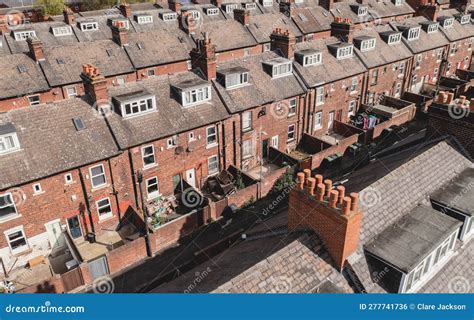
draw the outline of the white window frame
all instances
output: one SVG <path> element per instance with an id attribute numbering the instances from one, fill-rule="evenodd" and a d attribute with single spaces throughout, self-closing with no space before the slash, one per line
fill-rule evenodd
<path id="1" fill-rule="evenodd" d="M 427 32 L 428 34 L 433 33 L 437 31 L 438 31 L 439 24 L 437 23 L 432 24 L 428 25 Z"/>
<path id="2" fill-rule="evenodd" d="M 320 52 L 309 55 L 305 55 L 303 58 L 303 66 L 307 66 L 318 65 L 322 63 L 322 53 L 318 53 Z"/>
<path id="3" fill-rule="evenodd" d="M 182 103 L 184 107 L 192 106 L 195 105 L 211 100 L 212 96 L 211 86 L 204 86 L 206 87 L 194 88 L 196 89 L 182 91 Z"/>
<path id="4" fill-rule="evenodd" d="M 162 16 L 162 20 L 165 21 L 173 21 L 177 20 L 177 13 L 173 12 L 166 12 L 168 13 L 163 13 Z"/>
<path id="5" fill-rule="evenodd" d="M 208 16 L 212 16 L 219 15 L 219 9 L 217 8 L 208 8 L 206 9 L 206 13 Z"/>
<path id="6" fill-rule="evenodd" d="M 97 213 L 99 218 L 99 221 L 107 219 L 113 216 L 112 205 L 112 204 L 109 197 L 105 198 L 104 198 L 97 201 L 96 202 Z M 110 211 L 105 214 L 101 215 L 100 212 L 100 210 L 108 206 L 110 209 Z M 108 203 L 109 204 L 99 206 L 99 202 L 105 201 L 106 199 Z"/>
<path id="7" fill-rule="evenodd" d="M 129 118 L 148 113 L 156 110 L 156 103 L 155 96 L 149 96 L 138 99 L 122 102 L 121 104 L 122 118 Z"/>
<path id="8" fill-rule="evenodd" d="M 177 147 L 177 142 L 175 138 L 174 137 L 172 138 L 168 138 L 167 141 L 167 149 L 171 149 Z"/>
<path id="9" fill-rule="evenodd" d="M 395 0 L 394 3 L 395 6 L 401 6 L 403 2 L 401 1 L 403 0 Z"/>
<path id="10" fill-rule="evenodd" d="M 288 126 L 287 133 L 287 143 L 290 142 L 295 141 L 296 137 L 296 126 L 295 124 L 291 124 Z"/>
<path id="11" fill-rule="evenodd" d="M 251 111 L 246 111 L 242 113 L 242 131 L 244 132 L 252 130 L 253 116 Z"/>
<path id="12" fill-rule="evenodd" d="M 147 146 L 143 146 L 141 149 L 142 160 L 143 168 L 148 168 L 156 165 L 156 158 L 155 149 L 153 145 L 145 145 Z M 145 163 L 145 158 L 149 158 L 151 157 L 153 158 L 153 162 L 148 164 Z M 145 153 L 147 149 L 150 149 L 150 147 L 152 152 L 149 154 L 147 154 Z"/>
<path id="13" fill-rule="evenodd" d="M 188 135 L 188 141 L 195 141 L 196 139 L 194 132 L 192 131 L 193 132 L 189 132 Z"/>
<path id="14" fill-rule="evenodd" d="M 42 188 L 40 183 L 35 183 L 37 184 L 33 184 L 33 193 L 36 194 L 42 194 L 43 192 Z"/>
<path id="15" fill-rule="evenodd" d="M 33 30 L 28 30 L 26 31 L 15 31 L 14 33 L 14 37 L 16 41 L 25 41 L 29 38 L 35 38 L 36 36 L 36 32 Z"/>
<path id="16" fill-rule="evenodd" d="M 0 155 L 5 154 L 16 151 L 20 149 L 20 144 L 18 138 L 17 133 L 14 132 L 0 136 L 0 145 L 6 146 L 4 150 L 0 150 Z"/>
<path id="17" fill-rule="evenodd" d="M 225 6 L 225 10 L 227 14 L 233 14 L 234 10 L 238 8 L 238 4 L 226 4 Z"/>
<path id="18" fill-rule="evenodd" d="M 279 149 L 279 137 L 280 136 L 276 135 L 271 138 L 271 147 L 276 148 L 274 149 Z"/>
<path id="19" fill-rule="evenodd" d="M 350 46 L 346 46 L 337 49 L 337 59 L 342 59 L 349 58 L 353 57 L 353 45 L 348 45 Z"/>
<path id="20" fill-rule="evenodd" d="M 67 25 L 63 26 L 57 27 L 55 27 L 52 28 L 53 34 L 55 37 L 58 37 L 72 35 L 72 30 L 71 26 Z"/>
<path id="21" fill-rule="evenodd" d="M 364 40 L 361 42 L 361 50 L 362 52 L 369 51 L 374 49 L 376 44 L 376 39 L 374 38 L 370 39 Z"/>
<path id="22" fill-rule="evenodd" d="M 248 84 L 249 78 L 249 72 L 241 72 L 243 73 L 233 74 L 229 74 L 225 76 L 225 83 L 226 89 L 229 89 L 242 86 Z M 232 84 L 229 82 L 233 81 L 234 80 Z"/>
<path id="23" fill-rule="evenodd" d="M 252 2 L 253 3 L 246 3 L 244 4 L 244 8 L 248 10 L 255 10 L 256 8 L 256 4 Z"/>
<path id="24" fill-rule="evenodd" d="M 242 143 L 242 159 L 247 159 L 253 157 L 253 141 L 250 139 L 246 140 L 245 139 Z"/>
<path id="25" fill-rule="evenodd" d="M 322 111 L 318 111 L 314 113 L 314 131 L 322 129 L 323 113 Z"/>
<path id="26" fill-rule="evenodd" d="M 11 253 L 15 255 L 23 252 L 29 250 L 30 246 L 29 245 L 28 240 L 24 231 L 24 227 L 23 226 L 19 226 L 5 231 L 4 234 L 6 238 L 8 245 L 10 249 Z M 20 231 L 22 235 L 21 238 L 24 238 L 26 244 L 22 246 L 14 249 L 12 248 L 9 236 Z"/>
<path id="27" fill-rule="evenodd" d="M 160 196 L 161 195 L 159 185 L 159 181 L 157 177 L 158 176 L 155 176 L 148 179 L 146 179 L 145 183 L 147 194 L 147 199 L 150 200 Z M 150 193 L 149 188 L 156 186 L 156 191 Z M 153 180 L 155 180 L 156 181 L 152 183 Z"/>
<path id="28" fill-rule="evenodd" d="M 451 18 L 445 19 L 443 22 L 443 28 L 448 29 L 446 28 L 451 28 L 453 26 L 454 22 L 454 18 L 452 16 Z"/>
<path id="29" fill-rule="evenodd" d="M 149 24 L 153 23 L 153 16 L 151 15 L 140 15 L 138 16 L 137 17 L 137 23 L 141 25 L 145 24 Z"/>
<path id="30" fill-rule="evenodd" d="M 211 176 L 219 173 L 219 160 L 217 155 L 214 155 L 208 158 L 208 176 Z M 212 169 L 211 171 L 211 166 L 215 166 L 215 169 Z"/>
<path id="31" fill-rule="evenodd" d="M 207 147 L 212 147 L 217 145 L 218 144 L 217 135 L 217 127 L 215 126 L 210 126 L 206 128 L 206 143 Z M 209 142 L 209 138 L 212 137 L 213 141 Z M 212 129 L 215 131 L 212 133 L 210 133 L 210 129 Z"/>
<path id="32" fill-rule="evenodd" d="M 64 175 L 64 180 L 66 185 L 69 185 L 73 183 L 74 182 L 72 173 L 68 173 Z"/>
<path id="33" fill-rule="evenodd" d="M 350 90 L 352 92 L 354 92 L 358 91 L 358 85 L 359 81 L 357 77 L 353 77 L 351 81 L 351 85 Z"/>
<path id="34" fill-rule="evenodd" d="M 323 86 L 321 87 L 316 88 L 316 104 L 317 106 L 322 105 L 325 103 L 325 89 Z"/>
<path id="35" fill-rule="evenodd" d="M 460 17 L 460 24 L 463 25 L 469 23 L 471 21 L 471 17 L 470 14 L 465 14 Z"/>
<path id="36" fill-rule="evenodd" d="M 297 111 L 297 99 L 295 98 L 291 98 L 293 99 L 289 99 L 288 104 L 288 117 L 290 117 L 296 115 Z"/>
<path id="37" fill-rule="evenodd" d="M 410 28 L 408 31 L 407 40 L 411 41 L 414 40 L 418 39 L 420 36 L 421 31 L 421 27 L 417 27 L 413 28 Z"/>
<path id="38" fill-rule="evenodd" d="M 36 106 L 41 104 L 41 102 L 40 95 L 30 95 L 32 96 L 28 96 L 29 105 L 32 106 Z M 34 101 L 32 100 L 33 98 L 34 100 Z"/>
<path id="39" fill-rule="evenodd" d="M 12 213 L 3 217 L 0 217 L 0 222 L 2 221 L 9 220 L 13 217 L 18 217 L 19 215 L 15 202 L 13 196 L 11 192 L 6 192 L 8 193 L 0 194 L 0 197 L 6 197 L 8 196 L 11 202 L 11 205 L 7 205 L 0 208 L 3 208 L 1 209 L 13 206 L 15 213 Z"/>
<path id="40" fill-rule="evenodd" d="M 147 77 L 152 77 L 156 76 L 156 74 L 155 69 L 147 69 Z"/>
<path id="41" fill-rule="evenodd" d="M 263 7 L 272 7 L 273 5 L 273 0 L 262 0 L 261 2 Z"/>
<path id="42" fill-rule="evenodd" d="M 286 76 L 292 74 L 293 69 L 292 66 L 292 62 L 290 61 L 288 62 L 282 63 L 274 65 L 273 64 L 272 71 L 272 78 L 277 78 Z"/>
<path id="43" fill-rule="evenodd" d="M 81 22 L 79 23 L 81 31 L 86 32 L 95 31 L 99 30 L 99 26 L 97 21 L 96 23 L 95 21 L 93 22 Z"/>
<path id="44" fill-rule="evenodd" d="M 395 33 L 397 34 L 393 34 L 389 35 L 388 40 L 388 44 L 391 45 L 400 43 L 401 41 L 402 34 L 400 33 Z"/>
<path id="45" fill-rule="evenodd" d="M 105 168 L 103 164 L 98 164 L 100 165 L 93 166 L 89 168 L 90 179 L 92 188 L 95 189 L 99 188 L 103 186 L 107 185 L 107 179 L 105 171 Z M 103 176 L 104 178 L 104 182 L 98 185 L 94 185 L 94 178 L 99 177 L 99 176 Z M 100 167 L 102 168 L 102 172 L 101 174 L 93 175 L 92 172 L 93 169 L 97 168 Z"/>
<path id="46" fill-rule="evenodd" d="M 77 97 L 77 88 L 74 86 L 70 86 L 72 87 L 67 87 L 66 90 L 68 98 L 73 98 Z M 73 90 L 72 94 L 71 91 L 71 90 Z"/>
<path id="47" fill-rule="evenodd" d="M 359 5 L 357 14 L 359 17 L 367 15 L 368 11 L 368 8 L 364 6 L 360 6 Z"/>

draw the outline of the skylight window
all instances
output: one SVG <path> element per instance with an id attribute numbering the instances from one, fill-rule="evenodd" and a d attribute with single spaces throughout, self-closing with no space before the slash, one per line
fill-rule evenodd
<path id="1" fill-rule="evenodd" d="M 177 20 L 177 13 L 173 12 L 169 12 L 167 13 L 163 13 L 161 16 L 163 21 L 173 21 Z"/>
<path id="2" fill-rule="evenodd" d="M 375 48 L 376 40 L 375 38 L 371 38 L 373 39 L 368 39 L 361 41 L 360 48 L 361 51 L 369 51 Z"/>
<path id="3" fill-rule="evenodd" d="M 99 30 L 98 22 L 92 21 L 88 21 L 90 22 L 80 22 L 79 24 L 81 31 L 87 32 L 88 31 L 94 31 Z"/>
<path id="4" fill-rule="evenodd" d="M 153 23 L 153 16 L 151 15 L 136 15 L 135 17 L 138 24 L 142 25 L 143 24 L 148 24 Z"/>
<path id="5" fill-rule="evenodd" d="M 53 34 L 54 36 L 58 37 L 63 36 L 72 35 L 72 30 L 71 26 L 63 26 L 59 27 L 56 27 L 52 28 Z"/>
<path id="6" fill-rule="evenodd" d="M 340 59 L 349 58 L 353 56 L 353 45 L 348 45 L 350 46 L 345 46 L 337 49 L 337 56 L 336 54 L 337 59 Z"/>
<path id="7" fill-rule="evenodd" d="M 36 32 L 33 30 L 25 30 L 23 31 L 18 31 L 14 32 L 14 37 L 16 41 L 25 41 L 29 38 L 35 38 L 36 36 Z"/>

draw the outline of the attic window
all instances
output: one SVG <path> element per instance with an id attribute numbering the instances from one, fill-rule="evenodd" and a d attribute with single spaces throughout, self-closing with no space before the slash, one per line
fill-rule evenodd
<path id="1" fill-rule="evenodd" d="M 198 20 L 200 19 L 200 12 L 197 10 L 190 10 L 185 12 L 190 15 L 193 19 Z"/>
<path id="2" fill-rule="evenodd" d="M 222 74 L 222 76 L 224 80 L 224 84 L 227 89 L 238 87 L 249 83 L 249 72 L 245 70 L 240 70 L 239 72 L 227 73 Z"/>
<path id="3" fill-rule="evenodd" d="M 351 5 L 351 8 L 359 17 L 367 15 L 368 12 L 368 8 L 367 7 L 362 5 L 354 4 L 355 5 Z"/>
<path id="4" fill-rule="evenodd" d="M 81 31 L 85 31 L 83 32 L 90 31 L 94 31 L 99 30 L 98 22 L 92 21 L 88 22 L 80 22 L 79 24 Z"/>
<path id="5" fill-rule="evenodd" d="M 138 24 L 142 25 L 143 24 L 148 24 L 153 23 L 153 16 L 151 15 L 136 15 L 135 18 Z"/>
<path id="6" fill-rule="evenodd" d="M 296 53 L 297 60 L 301 63 L 304 67 L 309 66 L 321 64 L 322 60 L 322 54 L 323 53 L 312 50 L 304 50 L 306 51 Z"/>
<path id="7" fill-rule="evenodd" d="M 432 23 L 434 24 L 430 24 L 427 28 L 427 33 L 433 33 L 437 31 L 438 31 L 438 25 L 439 27 L 438 23 Z"/>
<path id="8" fill-rule="evenodd" d="M 401 33 L 395 33 L 397 34 L 393 34 L 389 35 L 388 39 L 388 43 L 389 45 L 396 44 L 401 42 Z"/>
<path id="9" fill-rule="evenodd" d="M 262 0 L 261 3 L 263 7 L 272 7 L 273 5 L 273 0 Z"/>
<path id="10" fill-rule="evenodd" d="M 460 23 L 461 24 L 463 25 L 469 23 L 471 20 L 471 16 L 468 14 L 464 14 L 466 15 L 461 15 L 459 19 Z"/>
<path id="11" fill-rule="evenodd" d="M 454 22 L 454 18 L 447 18 L 449 19 L 445 19 L 443 22 L 443 28 L 449 28 L 453 26 Z"/>
<path id="12" fill-rule="evenodd" d="M 76 129 L 78 131 L 84 130 L 86 127 L 82 119 L 83 118 L 77 117 L 79 118 L 73 118 L 73 122 Z"/>
<path id="13" fill-rule="evenodd" d="M 393 2 L 395 6 L 399 6 L 403 4 L 403 0 L 393 0 Z"/>
<path id="14" fill-rule="evenodd" d="M 167 13 L 163 13 L 161 16 L 163 21 L 173 21 L 177 20 L 177 13 L 173 12 L 169 12 Z"/>
<path id="15" fill-rule="evenodd" d="M 206 13 L 209 17 L 210 16 L 218 15 L 219 13 L 219 9 L 217 8 L 208 8 L 206 9 Z"/>
<path id="16" fill-rule="evenodd" d="M 28 30 L 24 31 L 18 31 L 14 32 L 14 37 L 16 41 L 24 41 L 28 39 L 28 38 L 32 38 L 36 37 L 36 32 L 33 30 Z"/>
<path id="17" fill-rule="evenodd" d="M 182 90 L 181 93 L 182 105 L 185 107 L 190 106 L 211 100 L 211 89 L 209 85 L 206 85 L 208 86 L 197 88 L 190 88 Z"/>
<path id="18" fill-rule="evenodd" d="M 415 40 L 419 38 L 420 34 L 420 31 L 421 27 L 417 27 L 415 28 L 410 28 L 408 31 L 407 39 L 411 41 L 411 40 Z"/>
<path id="19" fill-rule="evenodd" d="M 227 4 L 226 3 L 225 8 L 226 13 L 231 14 L 233 13 L 234 9 L 237 9 L 238 8 L 238 4 Z"/>
<path id="20" fill-rule="evenodd" d="M 337 49 L 337 56 L 336 54 L 337 59 L 341 59 L 348 58 L 353 56 L 353 45 L 349 45 Z"/>
<path id="21" fill-rule="evenodd" d="M 53 34 L 53 35 L 57 37 L 70 35 L 72 34 L 72 30 L 71 26 L 60 26 L 62 27 L 58 27 L 52 28 Z"/>
<path id="22" fill-rule="evenodd" d="M 4 125 L 0 125 L 0 154 L 3 154 L 18 150 L 20 146 L 16 131 L 13 125 L 11 124 L 6 124 Z"/>
<path id="23" fill-rule="evenodd" d="M 256 4 L 254 3 L 245 3 L 244 5 L 245 9 L 252 10 L 256 9 Z"/>
<path id="24" fill-rule="evenodd" d="M 369 51 L 375 48 L 376 40 L 375 38 L 370 38 L 372 39 L 368 39 L 361 41 L 360 48 L 361 51 Z"/>
<path id="25" fill-rule="evenodd" d="M 156 101 L 155 96 L 143 91 L 134 93 L 126 94 L 114 97 L 114 101 L 119 104 L 120 109 L 122 117 L 127 118 L 136 116 L 150 112 L 156 110 Z"/>
<path id="26" fill-rule="evenodd" d="M 292 63 L 290 62 L 286 62 L 288 63 L 283 63 L 275 65 L 273 67 L 272 77 L 277 78 L 275 77 L 280 77 L 285 76 L 292 73 Z"/>
<path id="27" fill-rule="evenodd" d="M 28 71 L 27 67 L 23 64 L 21 64 L 17 66 L 17 70 L 18 68 L 19 73 L 26 73 Z"/>

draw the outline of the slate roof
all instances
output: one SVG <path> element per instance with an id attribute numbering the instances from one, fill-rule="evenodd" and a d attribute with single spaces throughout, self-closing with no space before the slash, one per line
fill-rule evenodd
<path id="1" fill-rule="evenodd" d="M 111 40 L 101 40 L 97 41 L 84 43 L 79 43 L 75 45 L 50 48 L 44 49 L 45 61 L 41 61 L 41 66 L 50 85 L 53 86 L 59 86 L 73 83 L 82 82 L 80 76 L 83 64 L 92 64 L 100 69 L 101 73 L 106 77 L 123 74 L 132 73 L 134 69 L 124 49 Z"/>
<path id="2" fill-rule="evenodd" d="M 76 24 L 74 24 L 74 31 L 76 35 L 80 42 L 88 42 L 108 39 L 112 39 L 112 31 L 110 25 L 109 19 L 126 19 L 117 8 L 111 8 L 111 9 L 86 12 L 82 12 L 78 15 L 76 15 Z M 94 21 L 98 22 L 99 30 L 89 31 L 82 31 L 79 27 L 79 23 L 85 21 Z M 130 27 L 128 31 L 129 33 L 133 33 L 134 29 Z"/>
<path id="3" fill-rule="evenodd" d="M 1 56 L 10 55 L 11 53 L 8 43 L 4 34 L 0 34 L 0 58 Z"/>
<path id="4" fill-rule="evenodd" d="M 390 45 L 380 36 L 380 33 L 391 30 L 390 27 L 385 25 L 386 26 L 377 26 L 373 28 L 365 28 L 361 30 L 356 30 L 354 33 L 354 38 L 367 36 L 376 38 L 376 43 L 375 48 L 369 51 L 361 51 L 355 46 L 357 54 L 367 68 L 372 68 L 384 65 L 412 57 L 412 54 L 408 48 L 402 42 Z"/>
<path id="5" fill-rule="evenodd" d="M 38 64 L 28 56 L 22 53 L 9 55 L 0 57 L 0 69 L 2 72 L 3 81 L 0 81 L 0 99 L 4 99 L 8 98 L 17 97 L 29 94 L 47 91 L 49 88 L 48 84 Z M 24 69 L 26 72 L 19 72 Z"/>
<path id="6" fill-rule="evenodd" d="M 413 40 L 408 40 L 402 35 L 402 40 L 409 49 L 415 54 L 441 47 L 447 45 L 449 42 L 441 31 L 437 31 L 433 33 L 428 34 L 422 27 L 420 33 L 420 38 Z M 407 19 L 402 22 L 391 22 L 390 24 L 394 30 L 403 31 L 398 27 L 409 26 L 418 26 L 424 22 L 430 21 L 424 17 L 419 16 Z"/>
<path id="7" fill-rule="evenodd" d="M 430 195 L 430 199 L 435 201 L 448 207 L 461 212 L 467 215 L 472 216 L 474 213 L 474 168 L 467 168 L 445 186 L 434 193 Z"/>
<path id="8" fill-rule="evenodd" d="M 294 12 L 292 19 L 304 35 L 305 34 L 316 33 L 330 30 L 331 26 L 330 26 L 333 21 L 333 17 L 330 12 L 319 6 L 303 6 L 295 5 L 295 8 L 291 11 Z"/>
<path id="9" fill-rule="evenodd" d="M 274 79 L 263 69 L 263 62 L 280 57 L 275 52 L 267 52 L 244 58 L 234 59 L 224 62 L 218 63 L 217 72 L 237 67 L 244 68 L 249 70 L 249 84 L 236 88 L 226 89 L 220 79 L 213 81 L 225 104 L 231 113 L 235 113 L 253 107 L 297 96 L 304 93 L 304 90 L 296 78 L 293 74 L 283 77 L 279 77 Z"/>
<path id="10" fill-rule="evenodd" d="M 216 46 L 216 51 L 219 52 L 238 49 L 240 48 L 251 47 L 255 46 L 257 43 L 250 32 L 240 23 L 234 20 L 218 20 L 214 21 L 211 21 L 199 24 L 193 37 L 196 39 L 204 39 L 204 34 L 208 31 L 209 37 Z M 225 33 L 221 31 L 225 29 Z"/>
<path id="11" fill-rule="evenodd" d="M 152 8 L 147 9 L 135 10 L 132 6 L 133 14 L 134 16 L 130 20 L 132 26 L 136 32 L 151 32 L 156 31 L 179 32 L 179 16 L 176 20 L 168 21 L 164 21 L 161 16 L 164 13 L 169 13 L 174 12 L 168 9 L 156 9 L 158 8 L 150 9 Z M 143 14 L 145 13 L 153 16 L 153 23 L 142 24 L 138 24 L 135 19 L 135 15 L 139 14 Z"/>
<path id="12" fill-rule="evenodd" d="M 272 14 L 264 14 L 256 16 L 250 16 L 250 22 L 248 28 L 251 33 L 257 41 L 259 43 L 265 43 L 270 42 L 270 36 L 276 28 L 280 28 L 284 30 L 288 30 L 296 37 L 301 37 L 302 35 L 298 28 L 291 19 L 280 13 L 276 13 Z"/>
<path id="13" fill-rule="evenodd" d="M 302 293 L 328 291 L 339 291 L 347 293 L 353 292 L 343 275 L 335 270 L 329 256 L 320 239 L 312 233 L 290 233 L 292 234 L 276 235 L 244 241 L 236 245 L 174 280 L 158 288 L 153 292 L 190 292 L 195 293 L 204 292 L 227 293 Z M 193 280 L 207 269 L 207 273 L 195 287 L 190 289 L 189 285 L 197 282 Z M 330 281 L 332 289 L 326 289 Z"/>
<path id="14" fill-rule="evenodd" d="M 359 250 L 352 256 L 348 258 L 351 266 L 368 292 L 384 292 L 382 288 L 374 283 L 371 279 L 369 268 L 363 253 L 363 246 L 383 231 L 386 227 L 391 225 L 408 213 L 419 204 L 429 206 L 428 196 L 435 191 L 446 184 L 465 169 L 473 167 L 473 163 L 463 156 L 447 143 L 443 141 L 434 145 L 430 144 L 416 145 L 394 156 L 389 156 L 385 159 L 378 159 L 349 177 L 349 181 L 346 185 L 346 192 L 360 191 L 361 206 L 364 213 L 360 234 Z M 442 292 L 446 288 L 437 288 Z"/>
<path id="15" fill-rule="evenodd" d="M 403 15 L 407 15 L 414 14 L 415 10 L 405 1 L 402 1 L 402 4 L 397 6 L 390 0 L 368 0 L 368 5 L 369 11 L 371 11 L 373 16 L 377 19 L 390 17 Z"/>
<path id="16" fill-rule="evenodd" d="M 407 273 L 411 271 L 430 254 L 447 238 L 462 225 L 461 221 L 426 206 L 417 206 L 392 224 L 388 226 L 370 241 L 364 245 L 364 249 L 373 255 Z"/>
<path id="17" fill-rule="evenodd" d="M 161 30 L 151 31 L 144 33 L 136 33 L 129 36 L 129 45 L 124 48 L 136 69 L 176 62 L 190 59 L 190 51 L 194 46 L 194 42 L 189 36 L 179 29 L 177 29 L 172 32 Z"/>
<path id="18" fill-rule="evenodd" d="M 156 99 L 157 111 L 126 119 L 117 114 L 111 115 L 108 119 L 112 130 L 121 148 L 123 149 L 159 139 L 217 122 L 223 120 L 229 116 L 217 93 L 211 86 L 212 92 L 212 100 L 198 105 L 188 107 L 184 107 L 175 99 L 175 90 L 171 87 L 187 81 L 204 81 L 192 72 L 186 72 L 178 74 L 154 77 L 141 81 L 127 84 L 122 86 L 109 88 L 109 94 L 111 97 L 125 94 L 129 94 L 143 90 L 155 95 Z"/>
<path id="19" fill-rule="evenodd" d="M 368 10 L 367 14 L 363 16 L 359 16 L 352 10 L 351 6 L 358 6 L 362 5 L 355 1 L 345 1 L 343 2 L 335 2 L 334 7 L 331 11 L 334 17 L 338 17 L 349 18 L 354 24 L 365 23 L 370 23 L 379 18 L 378 14 L 372 9 L 367 5 Z"/>
<path id="20" fill-rule="evenodd" d="M 328 45 L 331 45 L 340 43 L 336 38 L 332 37 L 325 39 L 320 39 L 312 41 L 299 43 L 295 44 L 295 52 L 308 49 L 313 49 L 322 52 L 322 64 L 304 67 L 300 63 L 296 62 L 293 64 L 296 71 L 302 78 L 308 87 L 314 87 L 324 83 L 328 83 L 354 76 L 366 71 L 366 68 L 356 54 L 352 57 L 339 60 L 328 50 Z"/>
<path id="21" fill-rule="evenodd" d="M 0 156 L 0 189 L 5 189 L 92 163 L 111 157 L 118 154 L 118 150 L 104 120 L 85 102 L 78 98 L 40 106 L 36 108 L 26 108 L 10 111 L 0 115 L 0 124 L 10 123 L 15 127 L 20 144 L 21 150 Z M 71 119 L 81 117 L 86 127 L 83 131 L 77 131 Z"/>
<path id="22" fill-rule="evenodd" d="M 474 23 L 470 22 L 466 24 L 461 24 L 458 19 L 455 18 L 453 26 L 449 28 L 444 28 L 440 25 L 440 29 L 444 35 L 448 38 L 450 42 L 458 41 L 459 40 L 468 38 L 474 36 Z M 455 17 L 455 15 L 460 13 L 457 9 L 446 9 L 448 10 L 443 10 L 439 13 L 439 17 Z"/>

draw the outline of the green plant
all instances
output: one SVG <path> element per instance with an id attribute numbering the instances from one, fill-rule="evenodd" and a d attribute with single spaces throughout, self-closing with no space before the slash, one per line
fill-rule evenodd
<path id="1" fill-rule="evenodd" d="M 294 170 L 295 169 L 291 168 L 290 169 L 286 171 L 283 175 L 278 178 L 271 190 L 271 194 L 278 193 L 279 193 L 285 189 L 292 186 L 294 183 Z"/>
<path id="2" fill-rule="evenodd" d="M 236 175 L 235 181 L 235 185 L 238 191 L 245 188 L 245 184 L 243 180 L 242 175 L 240 171 L 238 171 Z"/>
<path id="3" fill-rule="evenodd" d="M 37 8 L 41 9 L 44 15 L 58 15 L 62 14 L 63 10 L 64 10 L 65 6 L 64 0 L 37 0 L 35 6 Z"/>

